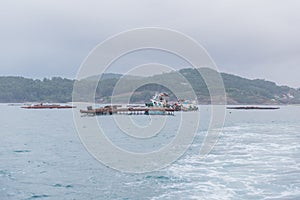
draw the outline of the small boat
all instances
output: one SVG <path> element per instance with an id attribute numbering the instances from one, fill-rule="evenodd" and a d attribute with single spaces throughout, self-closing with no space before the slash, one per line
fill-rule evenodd
<path id="1" fill-rule="evenodd" d="M 76 108 L 75 106 L 65 105 L 49 104 L 44 104 L 40 103 L 42 104 L 38 104 L 27 106 L 23 106 L 20 108 L 31 109 L 65 109 Z"/>
<path id="2" fill-rule="evenodd" d="M 151 102 L 144 104 L 147 106 L 145 107 L 169 108 L 173 109 L 176 111 L 197 111 L 198 109 L 197 104 L 196 106 L 196 101 L 184 100 L 185 99 L 176 101 L 178 102 L 173 103 L 169 103 L 169 95 L 166 93 L 156 93 L 155 96 L 154 95 L 152 99 L 150 99 Z"/>
<path id="3" fill-rule="evenodd" d="M 168 108 L 172 107 L 168 104 L 169 95 L 166 93 L 157 93 L 152 97 L 153 98 L 149 100 L 152 102 L 146 103 L 144 104 L 148 107 L 157 107 L 161 108 L 165 107 Z"/>

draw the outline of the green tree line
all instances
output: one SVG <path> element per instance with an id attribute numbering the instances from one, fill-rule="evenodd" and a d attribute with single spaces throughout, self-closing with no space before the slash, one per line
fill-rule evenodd
<path id="1" fill-rule="evenodd" d="M 43 80 L 8 76 L 10 77 L 0 77 L 0 103 L 15 102 L 68 102 L 72 101 L 72 93 L 74 80 L 59 77 L 45 78 Z M 300 89 L 295 89 L 285 86 L 279 86 L 272 82 L 260 79 L 252 80 L 229 74 L 223 73 L 221 75 L 224 83 L 227 96 L 227 100 L 229 104 L 291 104 L 300 103 Z M 172 88 L 179 88 L 178 91 L 181 91 L 184 96 L 185 86 L 178 81 L 178 73 L 171 72 L 147 77 L 126 77 L 122 85 L 121 93 L 116 95 L 121 96 L 131 92 L 131 88 L 145 78 L 149 82 L 155 82 L 145 85 L 141 85 L 130 98 L 131 103 L 148 101 L 157 92 L 166 92 L 170 94 L 170 100 L 176 100 L 177 97 L 167 88 L 162 85 L 154 84 L 157 79 L 172 86 Z M 84 101 L 85 92 L 89 91 L 88 88 L 98 83 L 95 96 L 97 102 L 109 102 L 115 86 L 123 75 L 117 74 L 107 74 L 98 82 L 98 77 L 88 78 L 77 82 L 81 89 L 82 101 Z M 195 69 L 183 69 L 178 71 L 190 84 L 195 92 L 200 103 L 210 103 L 209 93 L 203 77 L 213 80 L 217 72 L 210 69 L 204 68 L 199 71 Z"/>

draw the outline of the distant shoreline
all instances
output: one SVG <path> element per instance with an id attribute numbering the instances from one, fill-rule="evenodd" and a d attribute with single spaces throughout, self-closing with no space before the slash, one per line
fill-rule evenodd
<path id="1" fill-rule="evenodd" d="M 102 104 L 109 103 L 116 85 L 122 76 L 123 80 L 122 89 L 116 96 L 115 100 L 121 102 L 129 98 L 132 103 L 140 103 L 147 102 L 157 92 L 167 92 L 170 96 L 170 101 L 175 101 L 179 97 L 186 97 L 186 93 L 191 88 L 196 95 L 199 103 L 205 105 L 210 105 L 210 100 L 209 91 L 203 78 L 199 75 L 199 71 L 208 78 L 214 78 L 219 72 L 206 68 L 197 69 L 187 68 L 175 72 L 165 73 L 147 77 L 138 77 L 126 76 L 126 78 L 120 74 L 103 74 L 99 83 L 98 81 L 100 77 L 90 77 L 79 81 L 58 77 L 40 80 L 21 77 L 0 77 L 0 102 L 5 103 L 50 102 L 48 103 L 59 102 L 66 103 L 71 101 L 74 96 L 73 91 L 74 84 L 76 81 L 76 86 L 80 88 L 78 96 L 74 101 L 79 101 L 91 98 L 85 98 L 90 95 L 85 93 L 96 86 L 98 88 L 95 92 L 95 101 Z M 221 73 L 227 98 L 228 105 L 289 105 L 300 104 L 300 90 L 286 86 L 278 86 L 276 83 L 260 79 L 255 79 L 251 80 L 234 75 L 225 73 Z M 170 88 L 176 88 L 176 95 L 162 84 L 155 84 L 155 80 L 164 80 Z M 191 87 L 181 83 L 176 74 L 180 73 L 189 83 Z M 137 80 L 141 82 L 141 86 L 134 91 L 131 91 L 131 88 L 136 88 Z"/>

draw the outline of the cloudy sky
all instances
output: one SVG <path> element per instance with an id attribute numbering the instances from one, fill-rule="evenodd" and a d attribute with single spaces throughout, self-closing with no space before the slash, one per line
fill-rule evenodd
<path id="1" fill-rule="evenodd" d="M 0 75 L 18 75 L 35 78 L 58 76 L 74 78 L 83 60 L 96 45 L 112 35 L 129 29 L 145 27 L 162 27 L 177 30 L 192 37 L 205 47 L 221 71 L 235 74 L 250 78 L 262 78 L 274 81 L 279 84 L 300 88 L 300 1 L 294 0 L 190 0 L 118 0 L 79 1 L 33 0 L 2 0 L 0 4 Z M 135 59 L 142 61 L 146 57 L 138 54 L 123 60 Z M 148 53 L 149 57 L 143 61 L 148 62 L 156 57 Z M 119 65 L 125 64 L 119 61 Z M 168 59 L 168 55 L 163 58 Z"/>

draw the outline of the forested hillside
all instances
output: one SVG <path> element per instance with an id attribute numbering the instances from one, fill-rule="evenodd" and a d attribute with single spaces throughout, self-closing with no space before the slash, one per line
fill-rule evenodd
<path id="1" fill-rule="evenodd" d="M 20 77 L 0 77 L 0 102 L 4 103 L 9 102 L 67 102 L 71 101 L 72 88 L 74 81 L 72 80 L 56 77 L 50 79 L 46 79 L 41 80 L 37 79 L 36 80 Z"/>
<path id="2" fill-rule="evenodd" d="M 68 102 L 72 101 L 72 91 L 75 80 L 57 77 L 42 80 L 36 79 L 32 79 L 21 77 L 0 77 L 0 103 L 17 102 Z M 159 81 L 176 89 L 184 96 L 187 89 L 186 83 L 179 81 L 178 74 L 182 75 L 190 84 L 195 92 L 200 103 L 210 103 L 209 92 L 203 79 L 199 74 L 197 70 L 188 68 L 173 72 L 156 75 L 148 77 L 133 77 L 129 76 L 122 79 L 121 89 L 115 95 L 120 97 L 120 101 L 130 92 L 134 85 L 141 84 L 142 86 L 137 88 L 134 94 L 130 99 L 132 103 L 143 102 L 147 101 L 153 96 L 155 92 L 168 92 L 171 96 L 171 100 L 176 100 L 177 97 L 166 87 L 162 85 L 153 83 Z M 300 103 L 300 90 L 295 89 L 285 86 L 279 86 L 272 82 L 259 79 L 252 80 L 229 74 L 223 73 L 221 75 L 223 79 L 227 95 L 228 104 L 293 104 Z M 85 89 L 95 84 L 98 84 L 96 95 L 96 101 L 106 103 L 110 101 L 116 83 L 120 80 L 121 74 L 105 74 L 98 83 L 98 77 L 92 77 L 78 82 L 82 88 L 83 97 L 81 101 L 84 101 L 84 95 Z M 201 71 L 201 75 L 211 79 L 215 78 L 215 71 L 204 68 Z M 151 83 L 143 85 L 144 82 Z"/>

